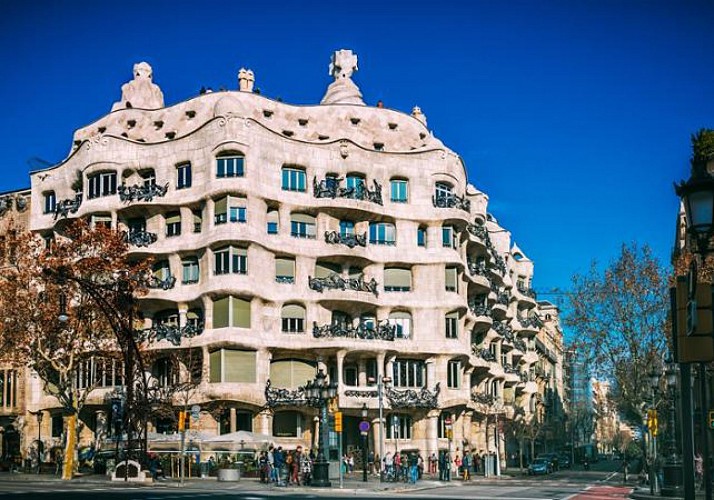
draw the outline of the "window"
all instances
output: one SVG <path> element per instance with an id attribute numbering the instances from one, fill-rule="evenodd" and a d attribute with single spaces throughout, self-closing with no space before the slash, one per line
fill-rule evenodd
<path id="1" fill-rule="evenodd" d="M 395 387 L 413 387 L 420 388 L 425 385 L 425 364 L 423 360 L 403 359 L 396 359 L 393 363 L 393 382 Z"/>
<path id="2" fill-rule="evenodd" d="M 408 181 L 403 179 L 392 179 L 390 182 L 390 198 L 392 202 L 399 203 L 406 203 L 408 200 Z"/>
<path id="3" fill-rule="evenodd" d="M 247 274 L 247 249 L 233 246 L 229 246 L 214 250 L 214 274 L 219 275 L 232 273 L 239 274 Z"/>
<path id="4" fill-rule="evenodd" d="M 384 268 L 384 288 L 385 292 L 405 292 L 411 290 L 411 269 L 393 268 Z"/>
<path id="5" fill-rule="evenodd" d="M 352 192 L 351 198 L 363 199 L 362 198 L 364 194 L 365 181 L 365 177 L 360 174 L 348 174 L 346 177 L 346 188 Z"/>
<path id="6" fill-rule="evenodd" d="M 122 362 L 118 360 L 109 358 L 99 358 L 93 357 L 89 359 L 81 362 L 77 368 L 76 379 L 78 388 L 112 387 L 124 385 L 124 371 Z"/>
<path id="7" fill-rule="evenodd" d="M 247 219 L 247 211 L 245 205 L 247 199 L 240 197 L 228 196 L 215 201 L 214 209 L 214 223 L 218 225 L 228 222 L 228 221 L 233 222 L 245 223 Z"/>
<path id="8" fill-rule="evenodd" d="M 154 169 L 149 169 L 141 172 L 140 175 L 144 187 L 149 187 L 156 186 L 156 177 Z"/>
<path id="9" fill-rule="evenodd" d="M 278 210 L 270 209 L 267 212 L 266 221 L 267 219 L 267 234 L 278 234 L 279 224 L 279 214 Z"/>
<path id="10" fill-rule="evenodd" d="M 279 411 L 274 414 L 273 419 L 273 436 L 280 437 L 302 437 L 303 429 L 304 426 L 302 414 L 296 411 Z"/>
<path id="11" fill-rule="evenodd" d="M 167 387 L 176 386 L 179 382 L 179 372 L 175 363 L 174 364 L 170 358 L 160 358 L 154 362 L 151 372 L 153 376 L 158 384 L 158 387 L 166 388 Z"/>
<path id="12" fill-rule="evenodd" d="M 297 304 L 283 305 L 281 313 L 282 331 L 290 333 L 304 333 L 305 319 L 306 312 L 304 306 Z"/>
<path id="13" fill-rule="evenodd" d="M 129 233 L 140 233 L 146 231 L 146 219 L 139 217 L 135 218 L 132 218 L 127 221 L 127 226 Z"/>
<path id="14" fill-rule="evenodd" d="M 2 369 L 0 372 L 0 407 L 8 409 L 17 406 L 17 393 L 16 389 L 17 383 L 17 371 L 13 369 Z"/>
<path id="15" fill-rule="evenodd" d="M 389 245 L 396 245 L 396 229 L 394 224 L 382 222 L 371 222 L 369 228 L 369 239 L 370 244 Z"/>
<path id="16" fill-rule="evenodd" d="M 412 318 L 410 313 L 402 311 L 395 311 L 391 313 L 390 312 L 388 320 L 389 324 L 396 327 L 395 336 L 399 338 L 407 339 L 411 337 L 412 322 Z"/>
<path id="17" fill-rule="evenodd" d="M 420 226 L 417 230 L 417 245 L 420 247 L 426 247 L 427 245 L 427 231 L 426 227 L 422 226 Z"/>
<path id="18" fill-rule="evenodd" d="M 451 312 L 445 315 L 445 334 L 446 338 L 454 339 L 458 337 L 459 317 L 458 312 Z"/>
<path id="19" fill-rule="evenodd" d="M 235 156 L 227 156 L 216 158 L 216 174 L 218 178 L 233 177 L 244 177 L 244 157 L 240 154 Z"/>
<path id="20" fill-rule="evenodd" d="M 171 271 L 170 266 L 168 260 L 162 260 L 155 263 L 153 267 L 153 274 L 156 279 L 160 282 L 166 282 L 171 279 Z"/>
<path id="21" fill-rule="evenodd" d="M 99 214 L 93 214 L 91 217 L 91 225 L 93 229 L 99 226 L 103 226 L 111 230 L 112 224 L 112 220 L 111 215 Z"/>
<path id="22" fill-rule="evenodd" d="M 340 235 L 344 237 L 347 236 L 353 236 L 355 231 L 355 225 L 353 221 L 347 220 L 341 220 L 339 225 L 340 227 Z"/>
<path id="23" fill-rule="evenodd" d="M 177 189 L 181 189 L 190 188 L 192 185 L 192 178 L 191 163 L 187 162 L 179 165 L 176 167 L 177 181 Z"/>
<path id="24" fill-rule="evenodd" d="M 186 325 L 194 328 L 199 332 L 203 330 L 204 324 L 204 317 L 202 309 L 191 309 L 187 312 L 186 319 Z"/>
<path id="25" fill-rule="evenodd" d="M 209 379 L 210 383 L 219 383 L 223 382 L 234 383 L 256 383 L 256 352 L 230 349 L 220 349 L 210 353 L 209 357 L 210 369 Z"/>
<path id="26" fill-rule="evenodd" d="M 341 266 L 331 263 L 322 261 L 317 261 L 315 265 L 315 278 L 326 278 L 334 274 L 341 274 Z"/>
<path id="27" fill-rule="evenodd" d="M 409 415 L 401 414 L 393 414 L 388 416 L 386 428 L 387 432 L 386 439 L 411 439 L 412 435 L 412 420 Z"/>
<path id="28" fill-rule="evenodd" d="M 191 257 L 187 257 L 182 260 L 182 284 L 194 284 L 199 282 L 199 262 L 197 257 L 193 256 Z"/>
<path id="29" fill-rule="evenodd" d="M 437 182 L 435 185 L 435 197 L 438 199 L 452 196 L 452 187 L 449 183 L 443 182 Z"/>
<path id="30" fill-rule="evenodd" d="M 193 232 L 196 233 L 200 233 L 202 229 L 202 220 L 203 218 L 201 209 L 194 209 L 196 210 L 192 210 L 193 222 Z"/>
<path id="31" fill-rule="evenodd" d="M 295 258 L 286 258 L 276 257 L 275 262 L 275 276 L 276 282 L 281 283 L 285 283 L 289 284 L 294 283 L 295 279 Z"/>
<path id="32" fill-rule="evenodd" d="M 251 301 L 233 296 L 227 296 L 213 301 L 213 328 L 239 327 L 240 328 L 250 328 L 251 322 Z"/>
<path id="33" fill-rule="evenodd" d="M 314 379 L 316 372 L 316 367 L 313 362 L 296 359 L 282 359 L 282 360 L 271 361 L 269 378 L 273 387 L 280 388 L 295 389 L 305 385 L 308 380 Z"/>
<path id="34" fill-rule="evenodd" d="M 54 191 L 51 191 L 44 193 L 44 214 L 54 213 L 56 206 L 56 195 Z"/>
<path id="35" fill-rule="evenodd" d="M 353 364 L 348 364 L 344 366 L 343 373 L 343 380 L 345 385 L 353 387 L 358 386 L 358 369 L 357 365 Z"/>
<path id="36" fill-rule="evenodd" d="M 315 239 L 316 235 L 316 219 L 312 215 L 296 213 L 291 215 L 291 236 L 301 238 Z"/>
<path id="37" fill-rule="evenodd" d="M 166 227 L 166 236 L 169 237 L 179 236 L 181 233 L 181 215 L 177 212 L 165 215 Z"/>
<path id="38" fill-rule="evenodd" d="M 448 266 L 445 269 L 445 290 L 451 292 L 458 292 L 458 277 L 457 268 Z"/>
<path id="39" fill-rule="evenodd" d="M 461 362 L 457 360 L 449 360 L 447 367 L 447 388 L 454 389 L 458 389 L 461 384 Z"/>
<path id="40" fill-rule="evenodd" d="M 293 191 L 306 192 L 306 174 L 304 169 L 289 167 L 283 167 L 282 172 L 282 189 L 288 191 Z"/>
<path id="41" fill-rule="evenodd" d="M 113 172 L 104 172 L 92 175 L 88 177 L 88 199 L 91 199 L 116 194 L 117 182 L 117 173 L 112 171 Z"/>
<path id="42" fill-rule="evenodd" d="M 446 421 L 451 419 L 451 423 L 452 427 L 455 419 L 451 413 L 447 412 L 441 412 L 439 416 L 438 427 L 438 438 L 443 439 L 448 438 L 447 427 Z"/>
<path id="43" fill-rule="evenodd" d="M 452 248 L 457 248 L 456 236 L 456 232 L 453 226 L 442 226 L 442 243 L 443 247 Z"/>

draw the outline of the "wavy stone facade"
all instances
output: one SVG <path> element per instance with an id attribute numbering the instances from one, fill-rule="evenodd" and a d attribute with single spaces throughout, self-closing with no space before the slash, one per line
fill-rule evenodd
<path id="1" fill-rule="evenodd" d="M 201 382 L 190 403 L 202 406 L 201 418 L 191 426 L 206 433 L 224 433 L 242 429 L 274 435 L 284 443 L 309 446 L 316 435 L 315 410 L 275 394 L 291 394 L 321 369 L 338 383 L 339 407 L 345 414 L 345 448 L 359 446 L 358 424 L 364 403 L 373 422 L 369 448 L 379 450 L 377 380 L 393 379 L 385 394 L 385 451 L 418 449 L 426 455 L 447 448 L 445 417 L 453 416 L 453 450 L 494 450 L 497 443 L 504 465 L 510 428 L 494 427 L 495 420 L 517 423 L 545 413 L 547 393 L 562 394 L 562 333 L 557 325 L 557 309 L 549 305 L 547 320 L 531 288 L 533 264 L 511 241 L 510 234 L 487 212 L 488 196 L 469 184 L 462 159 L 432 135 L 419 108 L 411 114 L 364 105 L 343 59 L 330 66 L 335 80 L 320 106 L 293 106 L 252 93 L 253 73 L 241 69 L 240 91 L 209 92 L 166 108 L 148 65 L 135 67 L 135 80 L 122 88 L 122 98 L 111 113 L 75 133 L 71 155 L 57 166 L 31 174 L 31 229 L 48 238 L 70 219 L 82 217 L 128 231 L 133 253 L 156 259 L 156 286 L 141 301 L 146 327 L 159 327 L 179 333 L 189 328 L 201 333 L 183 340 L 179 348 L 201 353 Z M 84 416 L 86 440 L 105 435 L 108 385 L 94 394 Z M 56 413 L 56 403 L 36 390 L 30 408 Z M 171 432 L 175 423 L 155 420 L 154 431 Z M 151 347 L 160 352 L 176 348 L 162 340 Z M 151 373 L 160 382 L 166 379 L 158 362 Z M 139 109 L 130 102 L 140 102 L 153 109 Z"/>

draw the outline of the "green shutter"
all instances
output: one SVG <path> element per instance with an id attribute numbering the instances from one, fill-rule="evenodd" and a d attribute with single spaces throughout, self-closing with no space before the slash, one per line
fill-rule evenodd
<path id="1" fill-rule="evenodd" d="M 251 328 L 251 302 L 237 297 L 232 297 L 232 303 L 233 319 L 232 324 L 233 326 L 243 328 Z"/>
<path id="2" fill-rule="evenodd" d="M 393 268 L 384 269 L 384 286 L 387 287 L 411 288 L 411 270 L 407 269 Z"/>
<path id="3" fill-rule="evenodd" d="M 211 352 L 209 356 L 210 370 L 210 377 L 209 379 L 210 383 L 218 383 L 222 381 L 221 374 L 221 356 L 222 350 L 216 350 L 218 351 Z"/>
<path id="4" fill-rule="evenodd" d="M 180 213 L 173 213 L 171 214 L 166 216 L 166 223 L 167 225 L 181 222 L 181 217 Z"/>
<path id="5" fill-rule="evenodd" d="M 295 259 L 279 258 L 275 258 L 276 266 L 276 276 L 291 277 L 295 276 Z"/>
<path id="6" fill-rule="evenodd" d="M 224 381 L 236 383 L 256 383 L 256 351 L 248 351 L 232 350 L 226 349 L 224 352 Z"/>
<path id="7" fill-rule="evenodd" d="M 291 387 L 291 361 L 288 360 L 284 361 L 276 361 L 271 363 L 270 370 L 270 381 L 272 386 L 278 388 L 284 388 Z"/>
<path id="8" fill-rule="evenodd" d="M 294 213 L 292 214 L 291 215 L 291 221 L 311 224 L 315 225 L 315 217 L 308 214 Z"/>
<path id="9" fill-rule="evenodd" d="M 224 328 L 229 326 L 229 305 L 230 297 L 225 297 L 220 299 L 214 300 L 213 305 L 213 328 Z"/>
<path id="10" fill-rule="evenodd" d="M 228 197 L 225 197 L 216 201 L 215 202 L 215 207 L 214 211 L 216 215 L 223 214 L 227 213 Z"/>

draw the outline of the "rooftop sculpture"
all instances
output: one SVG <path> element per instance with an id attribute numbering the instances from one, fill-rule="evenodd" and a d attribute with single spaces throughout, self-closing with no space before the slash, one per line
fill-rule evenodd
<path id="1" fill-rule="evenodd" d="M 344 49 L 333 52 L 329 70 L 330 75 L 334 77 L 335 81 L 329 86 L 326 93 L 320 104 L 349 104 L 366 105 L 362 99 L 362 94 L 357 86 L 351 79 L 352 74 L 358 69 L 357 64 L 357 55 L 350 50 Z"/>
<path id="2" fill-rule="evenodd" d="M 134 65 L 133 69 L 134 79 L 122 86 L 122 96 L 120 101 L 115 103 L 112 107 L 112 111 L 119 109 L 133 108 L 146 109 L 158 109 L 164 107 L 164 100 L 162 91 L 152 80 L 153 72 L 151 66 L 145 62 L 141 62 Z"/>

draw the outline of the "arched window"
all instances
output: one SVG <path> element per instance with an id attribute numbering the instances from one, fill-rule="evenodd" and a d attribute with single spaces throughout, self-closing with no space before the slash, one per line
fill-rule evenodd
<path id="1" fill-rule="evenodd" d="M 405 311 L 394 311 L 390 313 L 388 322 L 396 327 L 395 336 L 399 338 L 407 339 L 411 337 L 412 331 L 412 317 L 410 313 Z"/>
<path id="2" fill-rule="evenodd" d="M 458 272 L 456 267 L 448 266 L 445 269 L 445 290 L 451 292 L 458 292 Z"/>
<path id="3" fill-rule="evenodd" d="M 435 185 L 435 196 L 437 199 L 450 197 L 452 195 L 453 189 L 452 185 L 447 182 L 437 182 Z"/>
<path id="4" fill-rule="evenodd" d="M 281 313 L 282 329 L 283 332 L 294 333 L 304 333 L 305 321 L 306 312 L 305 307 L 299 304 L 287 304 L 282 307 Z"/>
<path id="5" fill-rule="evenodd" d="M 457 389 L 461 387 L 461 361 L 457 360 L 449 360 L 447 366 L 447 388 L 453 389 Z"/>
<path id="6" fill-rule="evenodd" d="M 426 226 L 419 226 L 417 230 L 417 245 L 420 247 L 427 247 L 427 230 Z"/>
<path id="7" fill-rule="evenodd" d="M 182 284 L 194 284 L 199 282 L 200 271 L 199 266 L 199 260 L 197 256 L 189 256 L 182 259 Z"/>
<path id="8" fill-rule="evenodd" d="M 116 171 L 110 171 L 106 172 L 102 172 L 93 174 L 88 177 L 88 189 L 87 198 L 90 199 L 117 194 L 116 193 L 117 187 L 117 175 Z"/>
<path id="9" fill-rule="evenodd" d="M 242 153 L 236 152 L 224 152 L 216 158 L 216 175 L 218 178 L 237 177 L 243 177 L 245 168 L 245 159 Z"/>
<path id="10" fill-rule="evenodd" d="M 295 280 L 295 258 L 275 257 L 275 278 L 277 283 L 293 284 Z"/>
<path id="11" fill-rule="evenodd" d="M 288 191 L 292 191 L 305 192 L 307 183 L 306 180 L 306 173 L 304 168 L 292 166 L 286 166 L 282 168 L 282 189 Z"/>
<path id="12" fill-rule="evenodd" d="M 44 201 L 44 209 L 43 213 L 47 214 L 54 213 L 56 206 L 56 195 L 54 191 L 48 191 L 43 193 Z"/>

